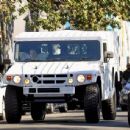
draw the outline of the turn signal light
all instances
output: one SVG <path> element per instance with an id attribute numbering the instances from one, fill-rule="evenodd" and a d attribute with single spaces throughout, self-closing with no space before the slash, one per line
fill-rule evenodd
<path id="1" fill-rule="evenodd" d="M 86 77 L 87 80 L 92 80 L 92 74 L 88 74 Z"/>
<path id="2" fill-rule="evenodd" d="M 11 81 L 13 78 L 13 76 L 9 75 L 7 77 L 6 75 L 6 80 L 9 81 Z"/>
<path id="3" fill-rule="evenodd" d="M 31 82 L 30 81 L 29 79 L 25 79 L 24 81 L 25 85 L 27 85 Z"/>

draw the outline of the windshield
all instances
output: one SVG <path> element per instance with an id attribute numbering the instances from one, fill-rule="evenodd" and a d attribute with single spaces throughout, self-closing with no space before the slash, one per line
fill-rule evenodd
<path id="1" fill-rule="evenodd" d="M 19 62 L 23 62 L 27 61 L 31 62 L 32 61 L 88 61 L 93 60 L 95 61 L 100 59 L 100 45 L 99 41 L 95 40 L 81 40 L 79 41 L 22 41 L 16 42 L 15 47 L 15 61 Z"/>

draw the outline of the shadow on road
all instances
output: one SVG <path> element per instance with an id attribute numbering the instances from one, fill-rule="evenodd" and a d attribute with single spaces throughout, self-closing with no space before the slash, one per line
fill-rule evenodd
<path id="1" fill-rule="evenodd" d="M 0 121 L 0 130 L 60 130 L 58 129 L 67 130 L 99 130 L 103 129 L 101 130 L 107 129 L 107 130 L 111 129 L 111 130 L 115 129 L 119 130 L 127 128 L 129 129 L 128 123 L 127 120 L 127 114 L 123 114 L 119 113 L 118 112 L 116 120 L 103 120 L 101 119 L 99 123 L 86 123 L 84 117 L 82 115 L 78 116 L 79 115 L 71 116 L 66 116 L 66 114 L 65 114 L 58 116 L 57 115 L 51 116 L 52 115 L 47 116 L 45 120 L 40 122 L 35 122 L 29 117 L 31 116 L 27 116 L 22 119 L 20 123 L 16 124 L 9 124 L 5 122 L 7 121 Z"/>
<path id="2" fill-rule="evenodd" d="M 60 129 L 67 130 L 74 130 L 72 129 L 79 130 L 85 130 L 83 129 L 87 130 L 87 128 L 90 129 L 104 129 L 104 127 L 112 127 L 116 128 L 115 127 L 125 128 L 127 127 L 128 129 L 128 123 L 125 121 L 106 121 L 102 120 L 98 123 L 95 124 L 91 123 L 86 123 L 85 121 L 75 120 L 67 120 L 69 119 L 60 120 L 54 119 L 56 120 L 47 120 L 40 122 L 35 122 L 31 120 L 22 120 L 21 123 L 17 124 L 7 124 L 5 121 L 1 122 L 0 121 L 0 125 L 2 125 L 2 129 L 0 126 L 0 130 L 44 130 L 42 129 L 47 130 L 56 130 Z"/>

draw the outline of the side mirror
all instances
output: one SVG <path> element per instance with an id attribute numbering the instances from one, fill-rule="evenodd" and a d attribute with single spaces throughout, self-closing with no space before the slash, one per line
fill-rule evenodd
<path id="1" fill-rule="evenodd" d="M 3 62 L 3 64 L 11 64 L 11 60 L 9 59 L 4 59 Z"/>
<path id="2" fill-rule="evenodd" d="M 114 56 L 113 52 L 106 52 L 105 55 L 106 58 L 110 58 L 109 59 L 114 57 Z"/>

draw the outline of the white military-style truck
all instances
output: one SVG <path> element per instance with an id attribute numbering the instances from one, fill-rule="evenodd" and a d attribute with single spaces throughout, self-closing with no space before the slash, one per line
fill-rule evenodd
<path id="1" fill-rule="evenodd" d="M 7 85 L 5 97 L 5 111 L 6 119 L 8 123 L 13 123 L 20 122 L 22 113 L 28 111 L 30 107 L 31 116 L 34 121 L 44 120 L 46 112 L 46 103 L 67 103 L 69 108 L 71 109 L 75 107 L 75 104 L 80 106 L 84 110 L 85 118 L 86 122 L 95 123 L 99 122 L 100 118 L 100 108 L 102 111 L 103 119 L 108 120 L 114 120 L 116 116 L 116 99 L 115 86 L 118 81 L 119 77 L 119 70 L 118 41 L 118 37 L 115 32 L 109 31 L 88 31 L 66 30 L 61 31 L 43 32 L 26 32 L 22 33 L 15 37 L 14 46 L 14 56 L 11 67 L 9 68 L 4 77 L 4 81 Z"/>

